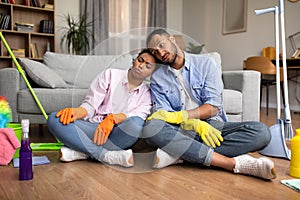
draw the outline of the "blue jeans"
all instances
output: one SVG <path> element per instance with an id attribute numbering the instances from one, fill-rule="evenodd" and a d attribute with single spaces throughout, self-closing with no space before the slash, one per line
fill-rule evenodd
<path id="1" fill-rule="evenodd" d="M 250 122 L 222 122 L 210 121 L 210 124 L 222 132 L 223 141 L 220 146 L 214 149 L 204 144 L 202 140 L 196 132 L 192 131 L 187 131 L 180 128 L 179 125 L 170 124 L 160 120 L 153 119 L 145 124 L 143 131 L 143 136 L 148 143 L 162 149 L 172 155 L 192 163 L 199 163 L 208 166 L 210 165 L 214 151 L 228 157 L 233 157 L 247 153 L 260 150 L 266 146 L 271 141 L 271 134 L 269 128 L 264 124 L 260 122 L 248 121 Z"/>
<path id="2" fill-rule="evenodd" d="M 97 160 L 102 161 L 104 154 L 108 151 L 126 149 L 130 147 L 135 144 L 140 136 L 141 136 L 144 123 L 143 119 L 139 117 L 130 117 L 121 123 L 117 125 L 115 125 L 111 133 L 108 138 L 107 142 L 101 146 L 98 145 L 93 142 L 94 133 L 99 123 L 92 123 L 88 121 L 82 120 L 77 120 L 74 122 L 67 125 L 63 125 L 55 116 L 56 112 L 49 115 L 47 122 L 48 128 L 53 135 L 57 138 L 66 146 L 74 150 L 82 152 L 86 154 L 90 157 Z"/>

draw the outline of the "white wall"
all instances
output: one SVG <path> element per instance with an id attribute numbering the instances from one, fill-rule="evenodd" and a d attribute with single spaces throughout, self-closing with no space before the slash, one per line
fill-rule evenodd
<path id="1" fill-rule="evenodd" d="M 79 9 L 80 4 L 80 0 L 55 0 L 55 12 L 56 34 L 56 40 L 55 51 L 57 52 L 65 52 L 67 51 L 63 49 L 63 51 L 61 49 L 60 43 L 63 32 L 64 32 L 62 27 L 65 27 L 66 25 L 65 18 L 64 16 L 68 14 L 72 15 L 73 16 L 78 16 L 80 11 L 80 7 Z"/>
<path id="2" fill-rule="evenodd" d="M 170 30 L 171 29 L 181 32 L 182 30 L 182 14 L 183 10 L 182 8 L 183 4 L 182 0 L 167 0 L 167 26 Z"/>
<path id="3" fill-rule="evenodd" d="M 182 31 L 187 35 L 202 44 L 205 40 L 206 30 L 208 30 L 206 27 L 206 12 L 208 4 L 204 3 L 206 2 L 202 0 L 185 0 L 183 4 L 183 17 L 182 15 L 183 21 L 183 26 Z"/>
<path id="4" fill-rule="evenodd" d="M 223 66 L 225 70 L 242 69 L 242 63 L 245 58 L 252 55 L 260 55 L 262 47 L 275 45 L 274 26 L 274 14 L 271 13 L 259 16 L 255 15 L 254 10 L 256 9 L 274 7 L 272 6 L 278 5 L 278 0 L 270 0 L 266 1 L 256 0 L 248 0 L 247 28 L 246 32 L 232 34 L 226 35 L 222 35 L 221 31 L 222 25 L 222 1 L 216 0 L 201 0 L 209 5 L 207 7 L 206 25 L 205 38 L 206 48 L 209 50 L 217 50 L 222 54 L 223 60 Z M 291 3 L 285 0 L 285 10 L 286 36 L 287 36 L 300 30 L 299 22 L 300 14 L 300 2 L 296 3 Z M 289 41 L 286 41 L 287 47 L 287 56 L 290 57 L 292 53 Z M 199 15 L 194 17 L 200 17 Z"/>

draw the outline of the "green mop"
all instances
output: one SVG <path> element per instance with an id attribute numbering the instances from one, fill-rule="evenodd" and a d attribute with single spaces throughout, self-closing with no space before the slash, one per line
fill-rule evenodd
<path id="1" fill-rule="evenodd" d="M 45 111 L 39 100 L 36 95 L 29 82 L 20 65 L 16 59 L 4 37 L 1 31 L 0 33 L 0 38 L 12 59 L 17 68 L 17 69 L 21 75 L 30 91 L 33 97 L 37 104 L 43 115 L 46 120 L 48 119 L 48 116 Z M 31 143 L 31 146 L 32 150 L 38 151 L 39 150 L 59 150 L 63 145 L 56 137 L 57 143 Z"/>

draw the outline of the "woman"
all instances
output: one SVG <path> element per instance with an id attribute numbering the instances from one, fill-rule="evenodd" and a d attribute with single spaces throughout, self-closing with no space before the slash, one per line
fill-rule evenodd
<path id="1" fill-rule="evenodd" d="M 152 74 L 156 67 L 156 59 L 152 56 L 148 50 L 142 50 L 134 61 L 132 67 L 128 70 L 112 69 L 108 69 L 99 74 L 91 84 L 86 97 L 80 107 L 74 108 L 66 108 L 51 114 L 47 121 L 50 132 L 64 144 L 60 152 L 60 160 L 67 162 L 91 157 L 93 159 L 113 165 L 119 165 L 125 167 L 130 167 L 134 165 L 133 154 L 130 148 L 134 143 L 136 143 L 142 132 L 144 121 L 150 112 L 151 104 L 150 92 L 149 88 L 143 81 Z"/>

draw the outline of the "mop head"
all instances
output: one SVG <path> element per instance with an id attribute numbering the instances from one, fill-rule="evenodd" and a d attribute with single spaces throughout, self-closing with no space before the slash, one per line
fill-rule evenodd
<path id="1" fill-rule="evenodd" d="M 5 128 L 7 127 L 7 123 L 10 122 L 11 122 L 12 118 L 12 113 L 8 103 L 5 97 L 4 96 L 0 96 L 0 128 Z"/>

